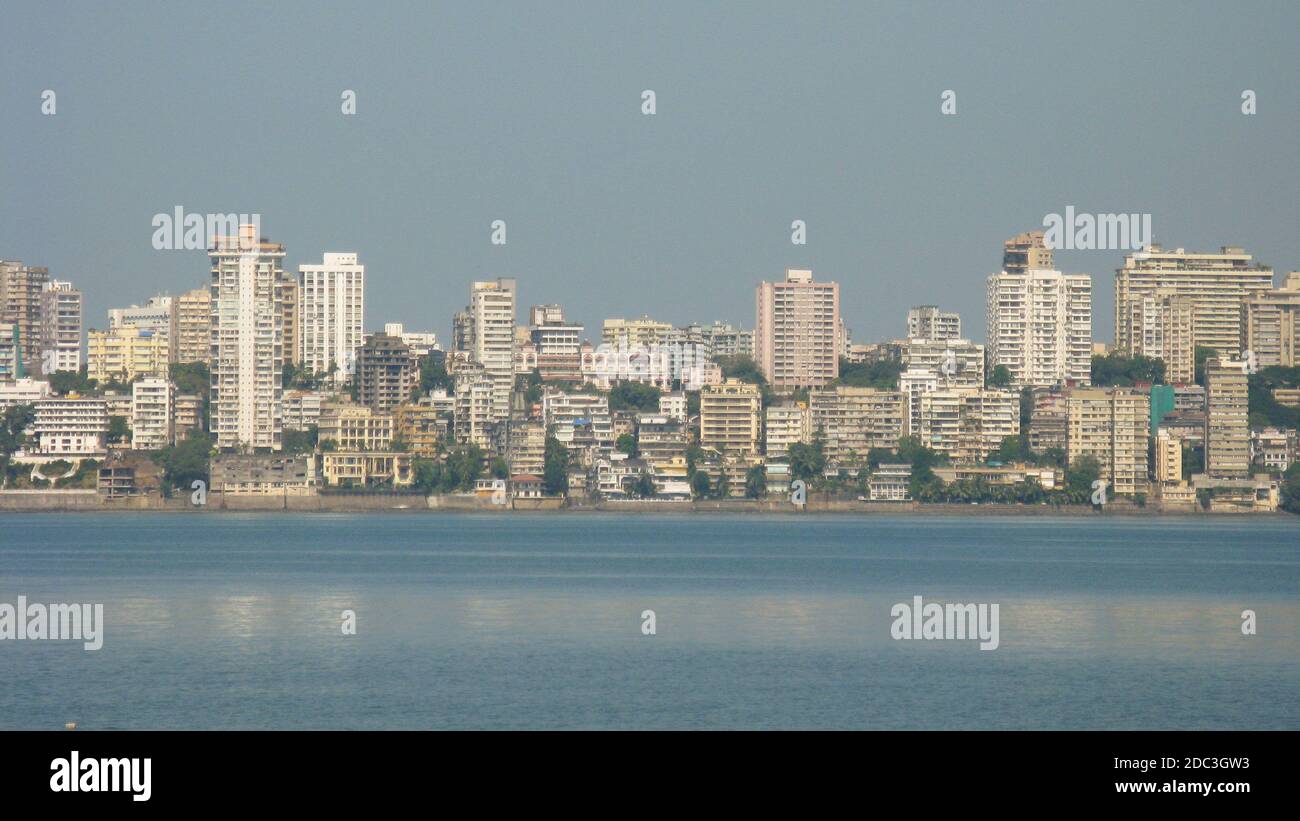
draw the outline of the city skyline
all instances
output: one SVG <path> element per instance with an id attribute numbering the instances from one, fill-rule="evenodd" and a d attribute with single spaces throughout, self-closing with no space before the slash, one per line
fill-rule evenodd
<path id="1" fill-rule="evenodd" d="M 1154 239 L 1169 248 L 1245 247 L 1280 276 L 1300 265 L 1292 173 L 1299 165 L 1287 11 L 1280 7 L 1225 21 L 1212 4 L 1194 4 L 1171 20 L 1157 8 L 1114 7 L 1129 26 L 1111 26 L 1104 8 L 1040 14 L 1032 7 L 950 8 L 950 28 L 902 12 L 836 7 L 762 14 L 720 8 L 623 12 L 586 8 L 417 11 L 404 28 L 355 9 L 320 18 L 321 32 L 299 32 L 293 9 L 234 8 L 266 22 L 232 41 L 173 34 L 210 27 L 198 9 L 178 8 L 163 32 L 141 7 L 86 11 L 56 24 L 50 10 L 23 7 L 10 14 L 15 44 L 4 52 L 3 104 L 18 127 L 2 133 L 0 248 L 81 288 L 89 327 L 130 293 L 137 304 L 155 292 L 179 295 L 203 283 L 205 267 L 195 252 L 157 252 L 149 244 L 152 215 L 172 211 L 261 213 L 266 235 L 286 245 L 288 270 L 336 250 L 359 253 L 373 279 L 365 329 L 393 321 L 446 336 L 468 281 L 517 278 L 520 306 L 560 301 L 590 337 L 600 318 L 645 315 L 676 324 L 721 320 L 750 327 L 746 294 L 787 268 L 809 269 L 844 289 L 842 312 L 855 339 L 893 338 L 908 307 L 935 301 L 965 317 L 965 335 L 984 339 L 984 279 L 998 268 L 997 242 L 1067 209 L 1152 214 Z M 1113 277 L 1123 251 L 1058 251 L 1058 270 L 1093 276 L 1094 339 L 1112 339 Z M 423 30 L 447 36 L 425 63 L 413 65 L 392 56 Z M 213 81 L 241 105 L 222 114 L 238 142 L 207 126 Z M 188 59 L 159 74 L 149 54 L 183 41 Z M 355 43 L 355 49 L 318 63 L 308 37 Z M 568 50 L 551 47 L 555 29 L 591 31 Z M 1014 53 L 989 53 L 1010 26 L 1022 33 Z M 1199 55 L 1193 68 L 1164 69 L 1161 61 L 1191 50 Z M 1194 132 L 1146 128 L 1146 122 L 1199 122 Z M 508 224 L 507 245 L 491 245 L 492 221 Z M 789 242 L 794 220 L 807 223 L 807 246 Z M 57 92 L 57 114 L 41 114 L 41 93 Z M 1258 94 L 1257 114 L 1240 111 L 1245 88 Z M 340 94 L 355 91 L 356 115 L 340 113 Z M 656 92 L 656 114 L 641 114 L 643 90 Z M 957 94 L 954 117 L 939 110 L 946 89 Z M 819 36 L 832 19 L 855 35 Z M 708 34 L 724 25 L 742 35 L 722 42 Z M 96 41 L 116 42 L 111 65 Z M 1064 44 L 1053 34 L 1067 25 L 1077 36 Z M 280 55 L 309 54 L 300 67 Z"/>

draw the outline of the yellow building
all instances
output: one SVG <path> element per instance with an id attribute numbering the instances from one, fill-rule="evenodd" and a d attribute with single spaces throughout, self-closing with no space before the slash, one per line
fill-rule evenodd
<path id="1" fill-rule="evenodd" d="M 130 326 L 124 326 L 110 331 L 92 330 L 88 332 L 87 347 L 87 374 L 89 378 L 104 382 L 114 378 L 122 382 L 128 382 L 139 377 L 167 377 L 169 360 L 169 341 L 166 337 L 151 330 Z"/>
<path id="2" fill-rule="evenodd" d="M 347 403 L 327 403 L 322 406 L 318 431 L 319 442 L 332 441 L 338 451 L 385 451 L 390 450 L 394 434 L 393 415 L 375 412 L 367 406 Z"/>

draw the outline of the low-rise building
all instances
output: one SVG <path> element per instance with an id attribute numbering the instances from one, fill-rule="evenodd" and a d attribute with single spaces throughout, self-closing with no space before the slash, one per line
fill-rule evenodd
<path id="1" fill-rule="evenodd" d="M 374 485 L 390 485 L 394 487 L 406 487 L 413 483 L 413 453 L 338 451 L 328 451 L 321 454 L 322 466 L 322 475 L 326 484 L 330 486 L 363 487 Z"/>
<path id="2" fill-rule="evenodd" d="M 367 406 L 347 403 L 327 403 L 322 406 L 317 439 L 322 443 L 333 442 L 336 449 L 342 451 L 385 451 L 391 448 L 394 432 L 394 423 L 392 414 L 376 412 Z"/>
<path id="3" fill-rule="evenodd" d="M 97 456 L 106 453 L 107 446 L 106 439 L 109 427 L 109 417 L 106 403 L 103 399 L 69 396 L 41 400 L 35 404 L 35 416 L 33 427 L 37 448 L 41 455 L 78 456 Z"/>
<path id="4" fill-rule="evenodd" d="M 213 492 L 228 495 L 310 495 L 315 493 L 320 483 L 316 468 L 316 457 L 312 455 L 287 456 L 282 455 L 221 454 L 210 459 L 210 488 Z"/>
<path id="5" fill-rule="evenodd" d="M 868 480 L 868 497 L 870 501 L 901 502 L 911 501 L 910 486 L 912 466 L 906 463 L 883 463 L 870 473 Z"/>

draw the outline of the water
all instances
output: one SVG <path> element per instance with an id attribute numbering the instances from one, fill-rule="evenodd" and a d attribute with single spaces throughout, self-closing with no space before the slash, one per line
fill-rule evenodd
<path id="1" fill-rule="evenodd" d="M 79 642 L 0 641 L 0 728 L 57 728 L 72 720 L 84 728 L 1181 728 L 1300 729 L 1300 519 L 1286 518 L 593 515 L 49 514 L 0 516 L 0 602 L 103 602 L 106 622 L 104 649 L 87 653 Z M 969 641 L 894 641 L 889 607 L 919 594 L 932 601 L 999 603 L 1000 648 L 985 652 Z M 1258 635 L 1242 636 L 1241 610 L 1257 612 Z M 657 635 L 641 635 L 641 612 L 655 610 Z M 357 613 L 357 635 L 342 635 L 342 611 Z"/>

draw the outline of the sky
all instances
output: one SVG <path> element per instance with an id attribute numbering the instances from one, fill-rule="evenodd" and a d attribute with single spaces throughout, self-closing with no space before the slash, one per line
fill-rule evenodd
<path id="1" fill-rule="evenodd" d="M 260 213 L 263 234 L 286 245 L 287 271 L 329 252 L 355 251 L 367 268 L 366 329 L 397 321 L 447 340 L 452 314 L 466 304 L 471 280 L 517 277 L 521 322 L 530 304 L 558 303 L 598 341 L 602 318 L 645 315 L 677 324 L 723 320 L 753 328 L 755 285 L 795 266 L 841 284 L 842 312 L 856 342 L 903 336 L 907 308 L 929 303 L 960 312 L 966 335 L 984 341 L 986 277 L 1000 266 L 1002 241 L 1063 211 L 1151 214 L 1155 242 L 1192 251 L 1239 245 L 1282 275 L 1300 267 L 1300 51 L 1300 4 L 1293 2 L 851 3 L 438 3 L 5 2 L 0 14 L 0 257 L 41 265 L 84 290 L 86 328 L 107 326 L 106 310 L 207 284 L 209 263 L 203 250 L 156 250 L 152 243 L 156 213 Z M 1114 275 L 1124 251 L 1058 251 L 1057 267 L 1094 276 L 1094 339 L 1112 340 Z M 792 221 L 807 223 L 807 245 L 791 244 Z M 491 244 L 492 221 L 506 221 L 506 245 Z M 342 113 L 344 90 L 356 92 L 356 114 Z M 655 114 L 641 113 L 644 90 L 655 91 Z M 1255 92 L 1256 114 L 1241 113 L 1246 89 Z M 940 111 L 946 89 L 955 93 L 956 114 Z M 42 114 L 43 91 L 54 90 L 55 113 Z"/>

